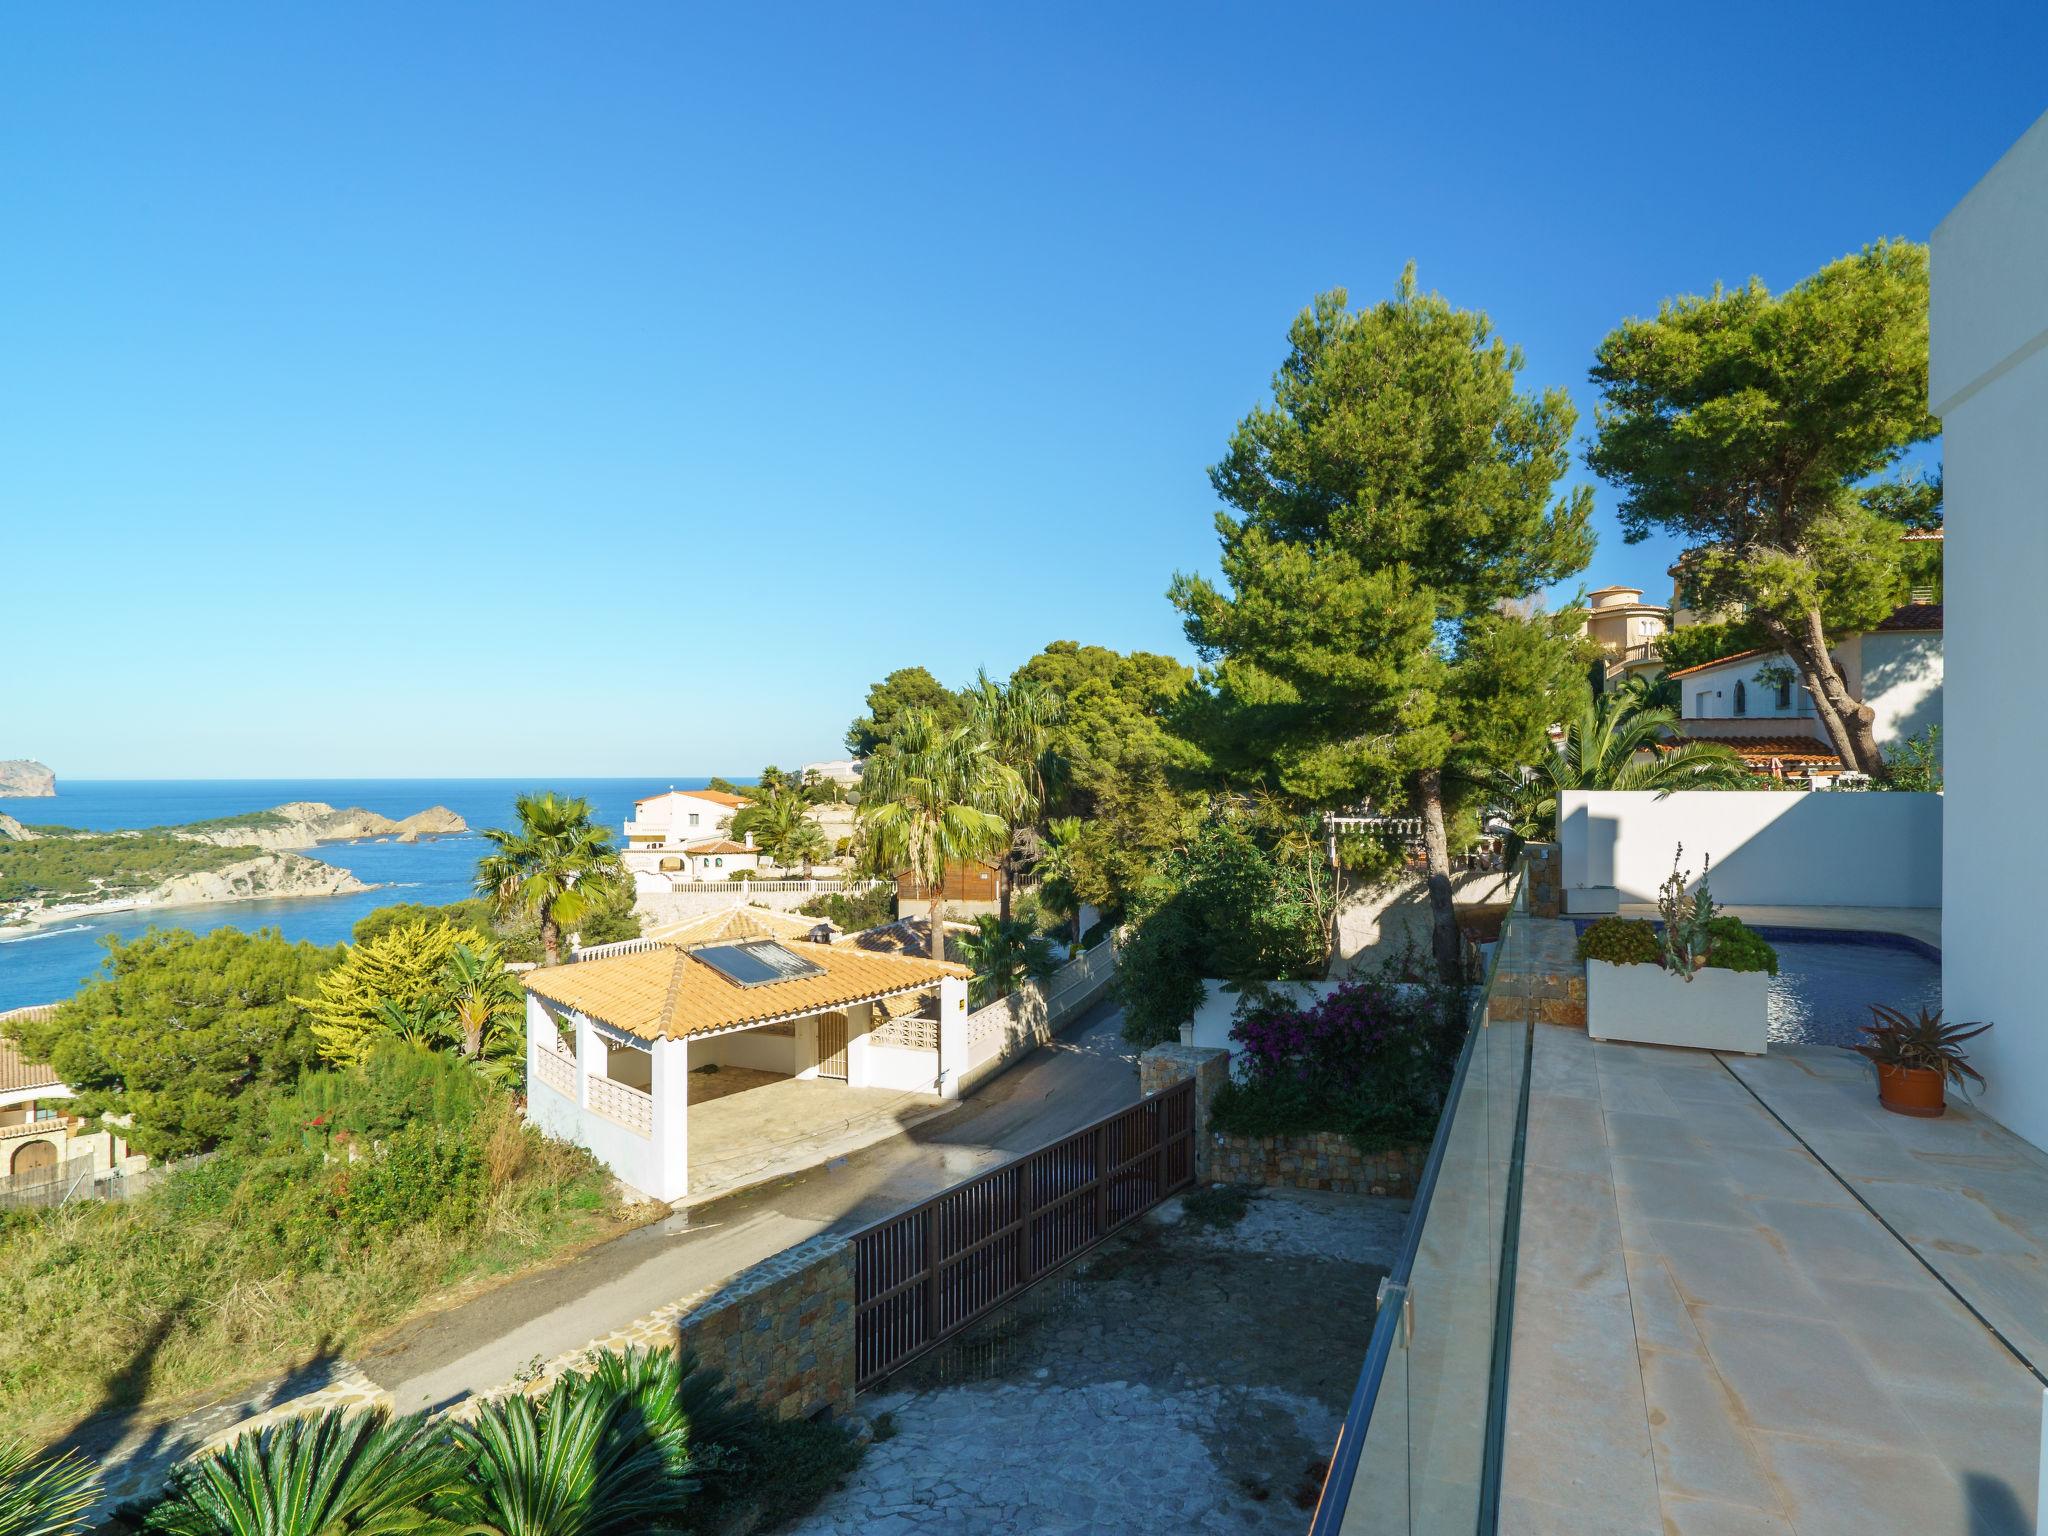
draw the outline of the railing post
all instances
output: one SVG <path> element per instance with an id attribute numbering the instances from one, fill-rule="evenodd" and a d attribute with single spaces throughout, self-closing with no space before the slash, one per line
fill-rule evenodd
<path id="1" fill-rule="evenodd" d="M 939 1338 L 941 1315 L 940 1284 L 941 1256 L 939 1237 L 940 1200 L 935 1199 L 926 1209 L 925 1248 L 926 1280 L 924 1288 L 925 1321 L 924 1340 L 928 1345 Z"/>
<path id="2" fill-rule="evenodd" d="M 1020 1231 L 1017 1271 L 1020 1287 L 1031 1283 L 1035 1276 L 1035 1250 L 1034 1233 L 1036 1209 L 1035 1179 L 1038 1157 L 1034 1154 L 1019 1162 L 1016 1202 Z"/>
<path id="3" fill-rule="evenodd" d="M 1098 1126 L 1096 1155 L 1097 1175 L 1096 1208 L 1096 1237 L 1099 1239 L 1109 1231 L 1111 1209 L 1110 1198 L 1111 1179 L 1110 1175 L 1111 1121 Z"/>

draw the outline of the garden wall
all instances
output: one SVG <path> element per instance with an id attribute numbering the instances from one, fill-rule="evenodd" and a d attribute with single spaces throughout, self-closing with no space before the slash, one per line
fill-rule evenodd
<path id="1" fill-rule="evenodd" d="M 1567 910 L 1600 911 L 1597 892 L 1612 892 L 1623 903 L 1653 903 L 1682 843 L 1684 864 L 1696 877 L 1709 855 L 1712 861 L 1711 891 L 1718 902 L 1732 905 L 1906 907 L 1941 907 L 1942 795 L 1929 793 L 1817 791 L 1683 791 L 1660 797 L 1652 792 L 1566 791 L 1560 796 L 1559 821 Z"/>
<path id="2" fill-rule="evenodd" d="M 1345 1134 L 1324 1132 L 1291 1137 L 1252 1137 L 1209 1131 L 1204 1134 L 1206 1161 L 1204 1176 L 1212 1182 L 1411 1198 L 1428 1153 L 1427 1144 L 1363 1154 Z"/>
<path id="3" fill-rule="evenodd" d="M 808 1416 L 822 1409 L 846 1410 L 854 1396 L 854 1250 L 843 1238 L 823 1235 L 784 1251 L 726 1282 L 678 1300 L 620 1330 L 549 1362 L 535 1379 L 516 1388 L 538 1393 L 564 1372 L 583 1368 L 595 1350 L 680 1346 L 697 1354 L 702 1365 L 720 1370 L 739 1396 L 786 1417 Z"/>

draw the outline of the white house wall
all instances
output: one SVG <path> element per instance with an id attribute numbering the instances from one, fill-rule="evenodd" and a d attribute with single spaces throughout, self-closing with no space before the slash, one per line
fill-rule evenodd
<path id="1" fill-rule="evenodd" d="M 2035 622 L 2042 573 L 2048 570 L 2048 430 L 2048 117 L 2038 122 L 1934 232 L 1931 397 L 1944 431 L 1946 648 L 1958 668 L 1946 691 L 1943 727 L 1947 814 L 1943 927 L 1945 1013 L 1952 1019 L 1993 1021 L 1995 1027 L 1969 1047 L 1989 1081 L 1980 1104 L 2033 1143 L 2048 1148 L 2048 1024 L 2042 1017 L 2040 906 L 2025 895 L 2039 883 L 2041 765 L 2048 760 L 2048 714 L 2035 706 L 2033 684 L 2048 663 L 2048 631 Z"/>
<path id="2" fill-rule="evenodd" d="M 1943 722 L 1944 648 L 1942 632 L 1878 631 L 1861 636 L 1862 698 L 1871 705 L 1876 716 L 1872 726 L 1880 747 L 1888 749 Z"/>
<path id="3" fill-rule="evenodd" d="M 797 1042 L 794 1030 L 775 1034 L 762 1029 L 692 1039 L 690 1056 L 693 1070 L 706 1064 L 791 1075 L 797 1071 Z"/>
<path id="4" fill-rule="evenodd" d="M 1718 902 L 1737 905 L 1939 907 L 1942 899 L 1942 797 L 1930 793 L 1733 790 L 1675 792 L 1565 791 L 1560 799 L 1559 834 L 1566 901 L 1574 890 L 1617 890 L 1621 902 L 1653 902 L 1683 844 L 1683 864 L 1696 878 L 1711 855 L 1711 891 Z"/>

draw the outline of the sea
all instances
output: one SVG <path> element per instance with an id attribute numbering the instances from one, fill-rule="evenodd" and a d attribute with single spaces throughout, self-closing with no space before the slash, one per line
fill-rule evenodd
<path id="1" fill-rule="evenodd" d="M 375 889 L 345 896 L 205 904 L 138 913 L 115 913 L 19 931 L 0 930 L 0 1010 L 63 1000 L 101 967 L 107 935 L 136 936 L 151 928 L 277 930 L 288 939 L 328 945 L 348 940 L 356 920 L 375 908 L 395 902 L 448 903 L 471 895 L 475 866 L 487 844 L 472 832 L 408 844 L 385 840 L 324 844 L 305 852 L 323 863 L 347 870 Z M 709 777 L 650 776 L 643 778 L 555 779 L 59 780 L 56 797 L 0 797 L 0 811 L 25 823 L 104 831 L 166 826 L 256 811 L 295 801 L 321 801 L 339 808 L 361 807 L 396 819 L 439 804 L 458 813 L 471 829 L 514 826 L 514 800 L 521 793 L 544 789 L 589 800 L 596 821 L 620 843 L 635 800 L 671 788 L 706 788 Z"/>

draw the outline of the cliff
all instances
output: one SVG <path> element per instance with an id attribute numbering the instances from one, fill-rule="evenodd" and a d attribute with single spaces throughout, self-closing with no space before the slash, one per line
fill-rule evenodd
<path id="1" fill-rule="evenodd" d="M 338 809 L 323 802 L 289 802 L 269 810 L 166 829 L 179 837 L 223 847 L 251 847 L 274 851 L 301 849 L 321 844 L 384 837 L 412 843 L 424 836 L 452 835 L 469 831 L 462 817 L 440 805 L 396 820 L 361 808 Z"/>
<path id="2" fill-rule="evenodd" d="M 37 840 L 39 834 L 31 830 L 12 816 L 0 812 L 0 838 L 24 842 Z"/>
<path id="3" fill-rule="evenodd" d="M 55 776 L 51 769 L 36 760 L 0 760 L 0 797 L 50 797 L 56 794 Z"/>
<path id="4" fill-rule="evenodd" d="M 175 876 L 137 897 L 137 905 L 168 906 L 268 898 L 343 895 L 372 889 L 351 874 L 295 853 L 266 853 L 212 870 Z"/>

